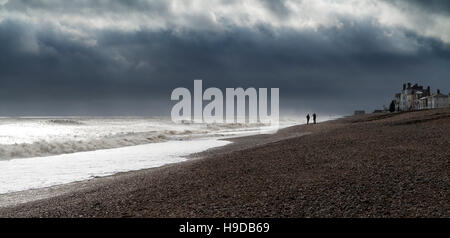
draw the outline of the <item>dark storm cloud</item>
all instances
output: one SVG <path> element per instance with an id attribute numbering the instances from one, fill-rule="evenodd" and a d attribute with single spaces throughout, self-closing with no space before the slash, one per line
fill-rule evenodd
<path id="1" fill-rule="evenodd" d="M 126 31 L 111 28 L 82 32 L 68 33 L 56 25 L 37 25 L 15 19 L 7 19 L 0 22 L 0 102 L 1 115 L 53 114 L 91 114 L 100 115 L 123 114 L 168 114 L 170 110 L 170 92 L 177 87 L 192 88 L 194 79 L 203 79 L 204 87 L 279 87 L 282 110 L 312 110 L 330 113 L 347 113 L 354 109 L 376 109 L 387 103 L 405 81 L 416 82 L 446 91 L 450 90 L 450 50 L 449 45 L 433 37 L 422 36 L 413 31 L 401 28 L 385 26 L 371 18 L 356 19 L 340 15 L 337 26 L 297 30 L 289 28 L 275 28 L 266 24 L 260 24 L 250 29 L 245 26 L 233 25 L 222 31 L 190 29 L 145 29 Z M 287 14 L 288 10 L 283 2 L 267 3 L 270 11 L 282 16 Z M 132 8 L 145 8 L 147 2 L 137 1 L 133 4 L 119 1 L 113 9 Z M 31 6 L 33 1 L 13 1 L 16 8 L 24 4 Z M 43 3 L 32 7 L 56 9 L 60 6 L 50 6 Z M 162 4 L 157 14 L 171 14 Z M 64 11 L 72 11 L 68 2 Z M 94 44 L 88 43 L 91 38 L 96 40 Z"/>
<path id="2" fill-rule="evenodd" d="M 77 13 L 93 13 L 100 14 L 103 12 L 115 12 L 122 13 L 128 11 L 137 11 L 144 12 L 147 14 L 152 13 L 167 14 L 168 10 L 168 6 L 167 1 L 163 0 L 152 0 L 154 1 L 136 0 L 132 1 L 128 0 L 113 0 L 115 1 L 108 0 L 72 1 L 46 0 L 16 0 L 12 1 L 8 1 L 3 8 L 10 10 L 26 11 L 31 9 L 36 10 L 41 10 L 54 12 Z"/>
<path id="3" fill-rule="evenodd" d="M 290 15 L 291 11 L 290 10 L 285 4 L 286 4 L 284 0 L 279 0 L 281 1 L 275 0 L 277 1 L 269 0 L 263 0 L 264 5 L 273 13 L 277 16 L 281 18 L 284 18 Z"/>
<path id="4" fill-rule="evenodd" d="M 444 0 L 395 0 L 389 2 L 393 2 L 397 4 L 403 4 L 403 6 L 408 6 L 406 5 L 414 6 L 418 8 L 422 11 L 429 13 L 431 12 L 433 13 L 446 14 L 446 15 L 450 14 L 450 1 Z"/>

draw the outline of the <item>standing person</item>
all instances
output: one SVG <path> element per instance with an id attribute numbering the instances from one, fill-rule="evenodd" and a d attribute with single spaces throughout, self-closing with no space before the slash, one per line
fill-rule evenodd
<path id="1" fill-rule="evenodd" d="M 310 116 L 308 113 L 306 117 L 307 121 L 307 126 L 309 124 Z"/>
<path id="2" fill-rule="evenodd" d="M 316 114 L 314 112 L 313 117 L 313 123 L 316 124 Z"/>

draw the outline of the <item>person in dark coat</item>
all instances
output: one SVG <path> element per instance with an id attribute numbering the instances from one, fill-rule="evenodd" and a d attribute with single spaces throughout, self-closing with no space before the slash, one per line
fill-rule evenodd
<path id="1" fill-rule="evenodd" d="M 307 126 L 309 124 L 310 116 L 308 113 L 306 117 L 307 121 Z"/>
<path id="2" fill-rule="evenodd" d="M 316 117 L 317 117 L 315 113 L 313 115 L 313 123 L 316 124 Z"/>

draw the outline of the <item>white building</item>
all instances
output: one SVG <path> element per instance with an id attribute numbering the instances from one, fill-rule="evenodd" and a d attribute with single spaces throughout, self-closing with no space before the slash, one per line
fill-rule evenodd
<path id="1" fill-rule="evenodd" d="M 430 95 L 430 86 L 425 89 L 417 84 L 411 86 L 411 82 L 403 85 L 403 89 L 400 94 L 396 94 L 396 102 L 397 110 L 401 111 L 418 110 L 421 108 L 420 101 L 419 99 Z"/>
<path id="2" fill-rule="evenodd" d="M 450 107 L 450 93 L 449 95 L 441 94 L 439 90 L 438 90 L 436 94 L 433 94 L 429 96 L 420 99 L 425 103 L 426 100 L 428 110 L 429 109 L 434 108 L 439 108 Z"/>
<path id="3" fill-rule="evenodd" d="M 401 93 L 397 93 L 394 100 L 395 104 L 395 109 L 398 111 L 402 111 L 419 110 L 437 108 L 450 107 L 450 95 L 441 94 L 439 89 L 435 94 L 430 94 L 430 86 L 425 89 L 423 87 L 416 84 L 411 87 L 411 83 L 403 84 L 403 89 Z"/>

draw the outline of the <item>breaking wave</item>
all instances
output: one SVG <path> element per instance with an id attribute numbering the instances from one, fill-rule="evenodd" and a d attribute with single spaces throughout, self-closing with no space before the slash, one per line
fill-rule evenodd
<path id="1" fill-rule="evenodd" d="M 0 160 L 19 158 L 23 158 L 45 156 L 62 154 L 96 150 L 105 149 L 109 149 L 143 144 L 161 142 L 167 141 L 168 139 L 167 135 L 163 134 L 147 133 L 129 133 L 125 134 L 88 140 L 47 141 L 42 140 L 31 143 L 7 144 L 0 145 Z"/>
<path id="2" fill-rule="evenodd" d="M 212 124 L 207 124 L 206 126 L 208 130 L 214 130 L 233 129 L 241 129 L 256 128 L 264 126 L 266 126 L 269 124 L 259 123 L 210 123 Z"/>
<path id="3" fill-rule="evenodd" d="M 194 138 L 217 136 L 221 136 L 221 133 L 226 131 L 223 126 L 212 127 L 208 126 L 207 129 L 201 130 L 183 130 L 179 131 L 175 130 L 169 130 L 145 132 L 120 133 L 112 135 L 77 140 L 73 138 L 65 140 L 40 140 L 30 143 L 0 144 L 0 160 L 5 160 L 19 158 L 25 158 L 46 156 L 97 150 L 108 149 L 153 143 L 163 142 L 171 140 L 188 140 Z M 224 127 L 227 128 L 240 128 L 238 127 Z"/>
<path id="4" fill-rule="evenodd" d="M 81 122 L 76 120 L 64 119 L 51 119 L 53 120 L 48 120 L 48 123 L 52 124 L 63 125 L 76 125 L 76 126 L 80 125 L 84 125 L 85 124 Z"/>
<path id="5" fill-rule="evenodd" d="M 2 118 L 0 122 L 0 160 L 6 160 L 20 158 L 38 157 L 115 148 L 176 140 L 188 140 L 196 138 L 231 136 L 246 133 L 253 132 L 267 125 L 260 123 L 251 124 L 239 123 L 227 124 L 223 123 L 201 124 L 174 124 L 169 120 L 156 118 L 18 118 Z"/>

